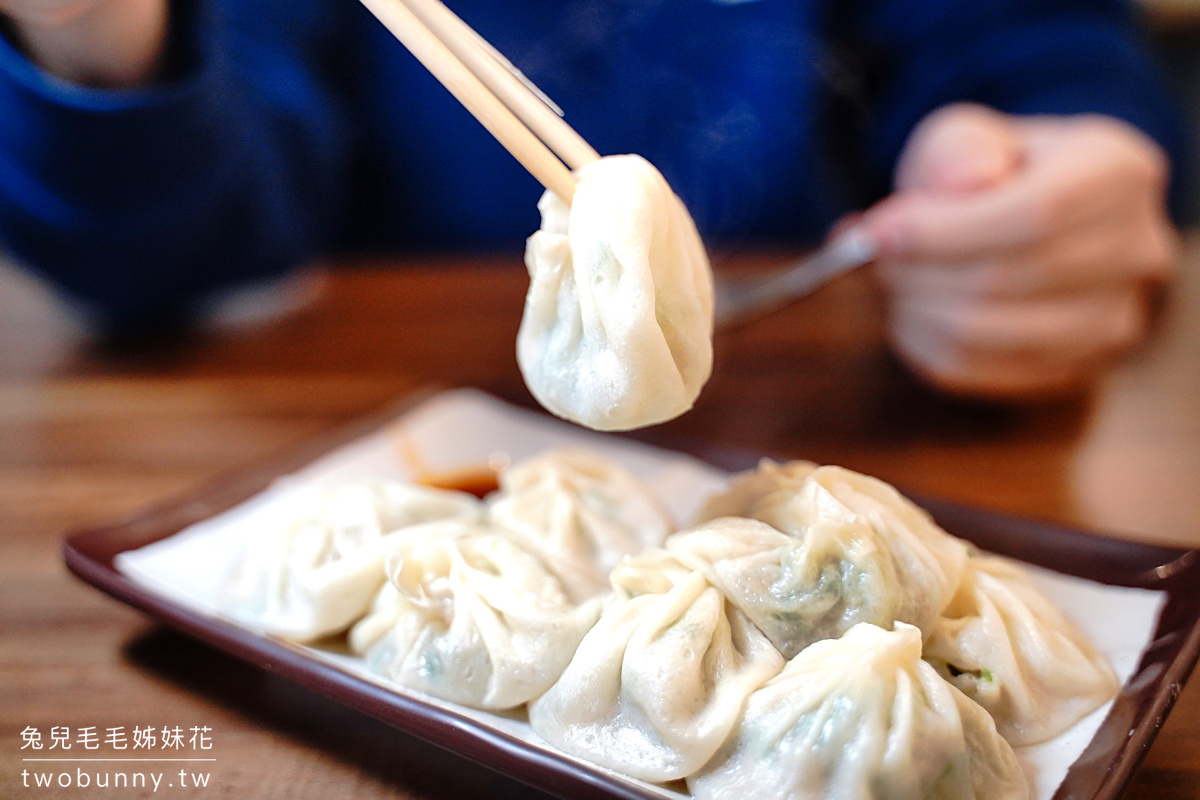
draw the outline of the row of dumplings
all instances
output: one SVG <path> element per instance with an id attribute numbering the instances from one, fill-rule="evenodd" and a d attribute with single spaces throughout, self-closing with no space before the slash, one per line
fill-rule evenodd
<path id="1" fill-rule="evenodd" d="M 754 794 L 766 798 L 1026 798 L 1029 792 L 1012 747 L 1050 740 L 1112 697 L 1117 686 L 1113 671 L 1076 628 L 1008 561 L 975 554 L 884 482 L 836 467 L 764 462 L 708 501 L 692 528 L 678 532 L 658 501 L 630 472 L 590 452 L 559 449 L 516 464 L 501 473 L 499 490 L 482 501 L 463 493 L 384 481 L 313 493 L 285 519 L 252 535 L 222 589 L 223 610 L 247 625 L 293 641 L 309 641 L 348 630 L 349 645 L 375 672 L 408 688 L 484 710 L 525 707 L 534 732 L 568 753 L 649 782 L 685 781 L 692 795 L 720 800 Z"/>

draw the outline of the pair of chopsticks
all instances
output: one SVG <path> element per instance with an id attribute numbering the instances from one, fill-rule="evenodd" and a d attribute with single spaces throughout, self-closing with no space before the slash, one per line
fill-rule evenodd
<path id="1" fill-rule="evenodd" d="M 552 103 L 476 32 L 438 0 L 361 0 L 363 4 L 542 185 L 569 203 L 574 195 L 575 181 L 570 171 L 600 158 L 599 154 L 561 118 Z"/>

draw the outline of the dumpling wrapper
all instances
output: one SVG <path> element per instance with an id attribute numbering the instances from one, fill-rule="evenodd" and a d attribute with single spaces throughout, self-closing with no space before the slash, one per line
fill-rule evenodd
<path id="1" fill-rule="evenodd" d="M 675 526 L 660 502 L 634 474 L 614 462 L 590 451 L 579 449 L 551 450 L 512 465 L 500 474 L 500 492 L 489 498 L 488 521 L 537 556 L 560 578 L 572 598 L 579 601 L 608 591 L 608 575 L 624 557 L 661 544 Z"/>
<path id="2" fill-rule="evenodd" d="M 696 800 L 829 800 L 874 800 L 1026 800 L 1030 793 L 1012 747 L 1000 737 L 987 713 L 940 677 L 921 657 L 920 631 L 900 622 L 892 633 L 863 622 L 839 638 L 814 643 L 788 662 L 779 675 L 749 696 L 741 722 L 710 763 L 686 781 Z"/>
<path id="3" fill-rule="evenodd" d="M 517 361 L 529 390 L 544 407 L 558 416 L 598 430 L 627 430 L 666 421 L 690 409 L 712 369 L 713 289 L 711 270 L 704 246 L 687 210 L 657 170 L 639 155 L 609 156 L 575 170 L 577 187 L 570 206 L 548 190 L 537 204 L 542 215 L 541 228 L 528 239 L 525 259 L 531 280 L 517 342 Z"/>
<path id="4" fill-rule="evenodd" d="M 698 573 L 686 569 L 660 551 L 649 551 L 635 561 L 661 560 L 663 568 L 619 568 L 629 586 L 618 586 L 595 626 L 585 635 L 573 659 L 554 686 L 529 705 L 530 725 L 542 738 L 566 752 L 643 780 L 662 782 L 683 778 L 706 763 L 736 724 L 747 696 L 782 667 L 783 659 L 759 630 Z"/>
<path id="5" fill-rule="evenodd" d="M 450 701 L 477 708 L 504 709 L 518 706 L 550 688 L 572 657 L 580 640 L 600 615 L 600 599 L 577 605 L 570 600 L 558 579 L 537 558 L 497 531 L 462 522 L 435 522 L 401 531 L 386 557 L 387 584 L 380 589 L 369 614 L 350 631 L 351 650 L 364 655 L 369 668 L 396 683 Z"/>
<path id="6" fill-rule="evenodd" d="M 948 680 L 993 715 L 1000 733 L 1014 745 L 1038 744 L 1059 734 L 1117 694 L 1118 681 L 1111 667 L 1083 634 L 1030 582 L 1021 568 L 995 556 L 970 557 L 957 593 L 945 609 L 926 645 L 925 658 Z"/>
<path id="7" fill-rule="evenodd" d="M 415 486 L 392 481 L 379 481 L 304 491 L 293 498 L 276 525 L 257 530 L 245 541 L 242 551 L 222 585 L 219 603 L 223 614 L 283 639 L 304 642 L 342 631 L 366 613 L 384 579 L 383 560 L 394 532 L 414 524 L 443 519 L 476 520 L 483 516 L 483 505 L 474 496 L 461 492 Z"/>
<path id="8" fill-rule="evenodd" d="M 668 538 L 666 548 L 681 561 L 700 571 L 760 627 L 785 657 L 790 658 L 814 641 L 838 637 L 858 622 L 868 622 L 887 628 L 896 620 L 917 626 L 927 636 L 932 632 L 940 613 L 956 590 L 966 557 L 966 545 L 938 528 L 929 516 L 884 482 L 842 468 L 797 462 L 783 466 L 765 460 L 756 471 L 736 477 L 727 491 L 710 499 L 701 515 L 729 514 Z"/>
<path id="9" fill-rule="evenodd" d="M 770 459 L 762 459 L 755 469 L 735 474 L 724 489 L 708 497 L 696 518 L 697 523 L 723 517 L 742 517 L 762 519 L 774 509 L 787 503 L 803 487 L 805 480 L 820 466 L 810 461 L 798 460 L 778 463 Z"/>

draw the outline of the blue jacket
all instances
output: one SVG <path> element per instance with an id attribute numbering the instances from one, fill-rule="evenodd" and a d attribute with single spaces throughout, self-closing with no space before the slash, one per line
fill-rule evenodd
<path id="1" fill-rule="evenodd" d="M 184 316 L 203 294 L 235 283 L 277 275 L 319 254 L 350 249 L 474 247 L 520 241 L 537 227 L 538 184 L 354 0 L 232 0 L 203 4 L 175 2 L 167 74 L 157 86 L 129 91 L 90 90 L 69 85 L 35 70 L 7 41 L 0 41 L 0 243 L 72 297 L 128 325 Z M 881 197 L 908 131 L 928 111 L 951 101 L 974 100 L 1014 113 L 1101 111 L 1143 128 L 1178 159 L 1182 131 L 1126 7 L 1117 0 L 724 0 L 458 0 L 450 4 L 563 107 L 569 122 L 602 153 L 640 152 L 663 171 L 712 243 L 768 239 L 816 240 L 838 215 Z"/>

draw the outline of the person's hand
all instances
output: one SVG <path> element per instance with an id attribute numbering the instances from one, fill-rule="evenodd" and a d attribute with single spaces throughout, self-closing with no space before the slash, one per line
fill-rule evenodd
<path id="1" fill-rule="evenodd" d="M 1127 124 L 1104 116 L 1013 117 L 976 105 L 953 105 L 928 116 L 911 134 L 896 171 L 896 192 L 866 212 L 859 221 L 879 247 L 878 273 L 889 300 L 889 331 L 894 349 L 911 367 L 939 387 L 952 392 L 996 396 L 1036 395 L 1078 386 L 1115 355 L 1135 345 L 1147 332 L 1153 286 L 1169 277 L 1178 253 L 1177 236 L 1165 212 L 1166 159 L 1156 144 Z"/>
<path id="2" fill-rule="evenodd" d="M 10 22 L 17 40 L 16 44 L 38 65 L 61 78 L 81 84 L 106 87 L 130 86 L 149 82 L 156 75 L 166 41 L 168 22 L 168 0 L 0 0 L 0 14 Z"/>

